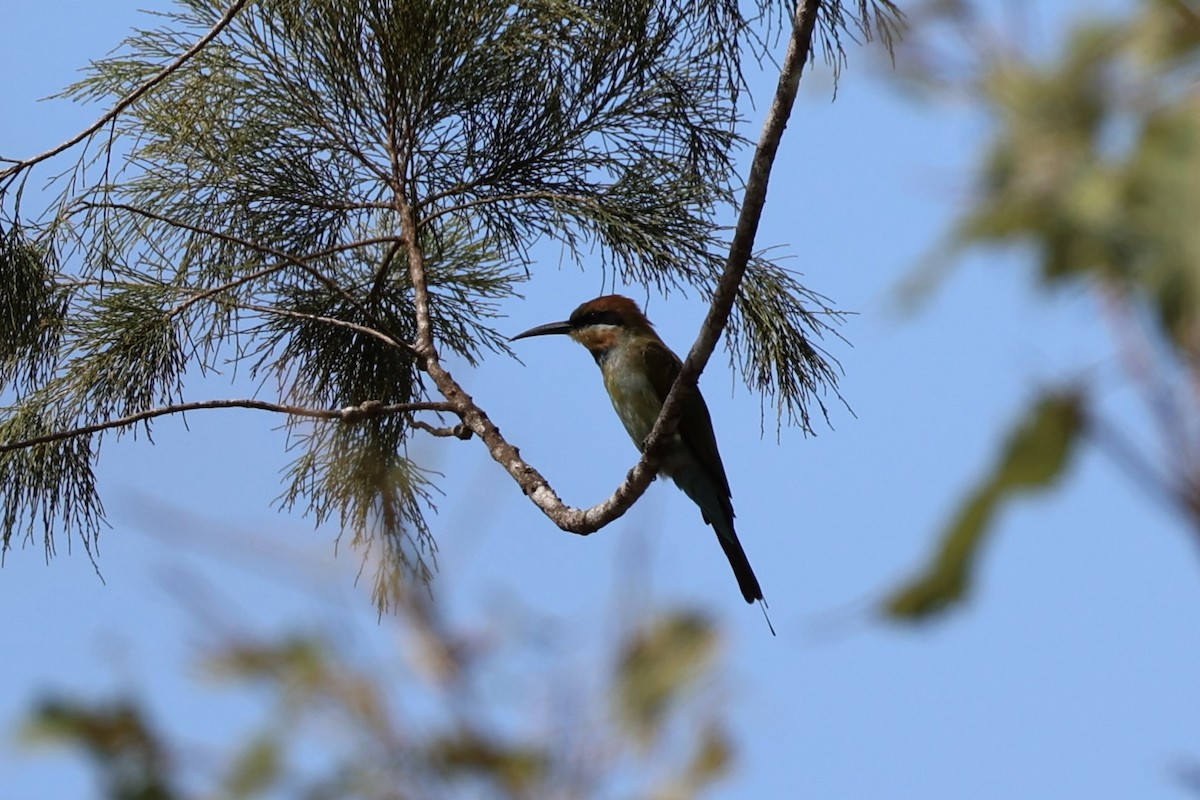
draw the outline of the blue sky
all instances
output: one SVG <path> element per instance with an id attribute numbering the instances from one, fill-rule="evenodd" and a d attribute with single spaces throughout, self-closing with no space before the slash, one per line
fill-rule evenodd
<path id="1" fill-rule="evenodd" d="M 792 430 L 760 436 L 759 400 L 737 384 L 719 351 L 702 378 L 738 509 L 739 531 L 769 601 L 779 638 L 771 639 L 757 610 L 743 603 L 716 542 L 684 495 L 658 483 L 624 519 L 586 539 L 559 532 L 536 510 L 475 442 L 415 441 L 414 450 L 447 474 L 434 527 L 441 547 L 437 592 L 465 625 L 528 611 L 567 645 L 559 671 L 588 656 L 585 643 L 655 609 L 698 606 L 720 619 L 726 639 L 720 690 L 733 724 L 738 766 L 715 797 L 932 798 L 1184 797 L 1171 772 L 1184 758 L 1199 757 L 1200 562 L 1181 525 L 1135 492 L 1105 459 L 1086 449 L 1060 492 L 1023 501 L 1003 514 L 966 607 L 924 628 L 899 627 L 878 619 L 870 605 L 922 563 L 957 497 L 985 471 L 999 437 L 1038 389 L 1112 356 L 1090 298 L 1037 296 L 1020 253 L 970 257 L 915 317 L 896 311 L 894 287 L 933 246 L 967 196 L 971 158 L 987 141 L 987 122 L 964 107 L 915 103 L 884 83 L 880 53 L 853 50 L 834 103 L 825 70 L 807 79 L 775 171 L 759 246 L 779 245 L 810 286 L 853 315 L 827 347 L 846 369 L 841 389 L 855 414 L 832 402 L 832 425 L 809 439 Z M 12 798 L 86 797 L 94 788 L 79 761 L 19 744 L 19 722 L 34 697 L 51 690 L 98 698 L 115 691 L 143 695 L 170 729 L 218 748 L 258 716 L 256 698 L 207 685 L 194 665 L 209 643 L 226 631 L 270 633 L 325 623 L 367 654 L 394 652 L 391 628 L 377 623 L 366 586 L 354 587 L 357 556 L 305 520 L 271 510 L 286 457 L 275 417 L 231 410 L 158 425 L 153 446 L 140 437 L 108 443 L 99 468 L 111 524 L 101 540 L 102 585 L 79 547 L 45 564 L 40 545 L 12 551 L 0 573 L 0 607 L 6 608 L 0 682 L 0 784 Z M 523 364 L 495 357 L 476 370 L 457 364 L 454 373 L 571 504 L 591 505 L 609 494 L 636 455 L 613 415 L 590 356 L 564 338 L 519 342 Z M 0 41 L 0 154 L 27 155 L 60 142 L 100 111 L 34 101 L 73 81 L 75 70 L 115 45 L 149 1 L 12 3 Z M 502 325 L 513 332 L 560 318 L 599 289 L 599 276 L 562 265 L 550 251 Z M 653 298 L 648 311 L 667 343 L 686 351 L 705 311 L 698 297 Z M 1065 22 L 1095 3 L 1029 3 L 1034 42 L 1049 45 Z M 191 380 L 189 398 L 245 396 L 246 385 Z M 1135 397 L 1117 388 L 1106 403 L 1138 426 Z M 770 83 L 758 81 L 761 111 Z"/>

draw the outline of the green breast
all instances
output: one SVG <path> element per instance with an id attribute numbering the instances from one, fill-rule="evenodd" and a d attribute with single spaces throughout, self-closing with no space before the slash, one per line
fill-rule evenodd
<path id="1" fill-rule="evenodd" d="M 661 400 L 639 364 L 624 363 L 615 350 L 610 352 L 601 365 L 606 389 L 614 407 L 626 430 L 639 448 L 650 432 L 661 408 Z"/>

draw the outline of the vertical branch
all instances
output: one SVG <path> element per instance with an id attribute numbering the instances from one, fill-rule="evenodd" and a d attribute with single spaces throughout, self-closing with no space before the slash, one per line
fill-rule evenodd
<path id="1" fill-rule="evenodd" d="M 741 209 L 723 272 L 702 327 L 665 401 L 655 425 L 646 441 L 645 454 L 631 474 L 631 480 L 648 483 L 654 471 L 651 467 L 657 460 L 657 448 L 676 428 L 686 394 L 694 389 L 726 326 L 751 256 L 767 193 L 770 175 L 778 149 L 792 111 L 805 63 L 809 60 L 816 21 L 822 6 L 822 0 L 797 0 L 792 30 L 773 101 L 754 155 Z"/>
<path id="2" fill-rule="evenodd" d="M 401 192 L 397 192 L 395 199 L 396 209 L 399 216 L 407 255 L 409 279 L 412 287 L 416 330 L 415 350 L 428 368 L 429 364 L 437 361 L 437 354 L 433 339 L 432 325 L 429 308 L 429 297 L 425 266 L 424 252 L 419 241 L 416 228 L 417 222 L 412 202 Z M 396 176 L 397 180 L 402 180 L 402 176 Z"/>

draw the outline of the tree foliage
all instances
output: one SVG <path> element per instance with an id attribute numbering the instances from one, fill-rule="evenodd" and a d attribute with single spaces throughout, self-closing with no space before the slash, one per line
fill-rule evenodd
<path id="1" fill-rule="evenodd" d="M 449 357 L 469 366 L 509 350 L 495 321 L 534 267 L 533 246 L 556 241 L 568 258 L 626 284 L 713 295 L 725 269 L 723 221 L 736 205 L 735 153 L 742 147 L 743 53 L 779 23 L 791 36 L 791 5 L 760 0 L 758 24 L 726 0 L 534 0 L 520 3 L 369 0 L 182 0 L 154 26 L 134 31 L 113 55 L 93 63 L 63 97 L 114 105 L 103 126 L 93 126 L 82 157 L 55 182 L 60 194 L 43 213 L 29 214 L 25 188 L 30 171 L 58 149 L 0 171 L 0 276 L 11 289 L 0 301 L 0 390 L 9 403 L 0 414 L 0 493 L 4 502 L 3 547 L 40 533 L 49 551 L 56 523 L 65 523 L 91 552 L 104 515 L 90 469 L 104 440 L 170 411 L 224 406 L 185 399 L 185 375 L 242 369 L 279 399 L 241 404 L 284 413 L 294 457 L 280 502 L 322 520 L 336 520 L 354 539 L 387 553 L 375 594 L 383 604 L 406 573 L 428 577 L 436 548 L 427 521 L 433 477 L 406 454 L 414 431 L 479 437 L 532 498 L 556 498 L 442 364 Z M 814 342 L 835 317 L 790 274 L 766 260 L 753 258 L 729 324 L 730 358 L 786 421 L 809 427 L 809 404 L 834 387 L 837 373 Z M 845 27 L 891 35 L 892 4 L 862 0 L 851 9 L 829 1 L 798 6 L 837 54 Z"/>

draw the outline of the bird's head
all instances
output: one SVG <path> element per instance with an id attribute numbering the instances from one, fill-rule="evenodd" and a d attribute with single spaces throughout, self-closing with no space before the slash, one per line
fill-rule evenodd
<path id="1" fill-rule="evenodd" d="M 568 320 L 541 325 L 512 337 L 512 341 L 535 336 L 555 334 L 565 334 L 586 347 L 597 357 L 624 339 L 645 335 L 657 338 L 651 324 L 633 300 L 620 295 L 605 295 L 583 303 L 570 316 Z"/>

